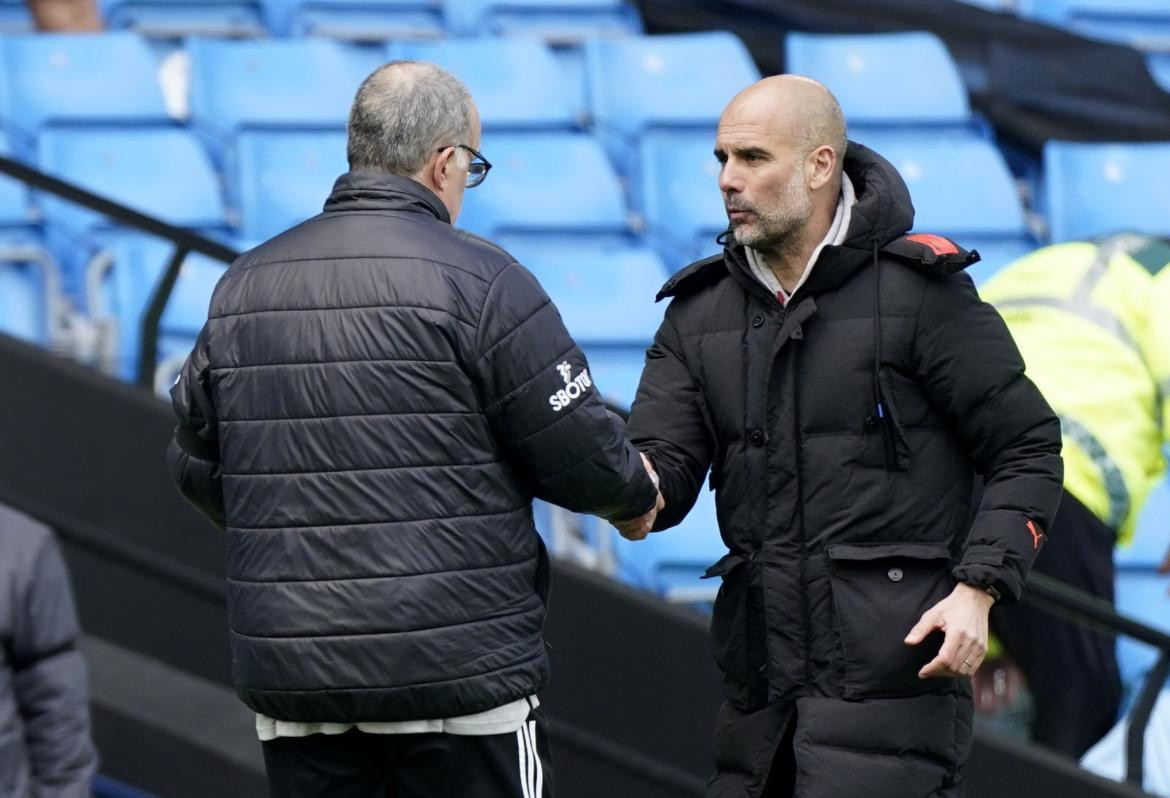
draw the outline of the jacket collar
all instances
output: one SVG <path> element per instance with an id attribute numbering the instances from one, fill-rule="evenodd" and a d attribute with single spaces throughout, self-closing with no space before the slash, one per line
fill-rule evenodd
<path id="1" fill-rule="evenodd" d="M 411 178 L 382 172 L 363 171 L 351 172 L 339 176 L 323 209 L 327 212 L 378 210 L 401 211 L 429 215 L 449 224 L 450 216 L 446 207 L 435 193 Z"/>

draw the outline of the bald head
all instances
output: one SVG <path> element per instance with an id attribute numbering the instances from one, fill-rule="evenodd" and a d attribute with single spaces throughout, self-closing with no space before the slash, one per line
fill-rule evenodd
<path id="1" fill-rule="evenodd" d="M 721 123 L 725 119 L 748 120 L 770 127 L 774 133 L 784 138 L 801 158 L 806 158 L 819 147 L 829 146 L 836 155 L 834 182 L 839 182 L 847 143 L 846 125 L 839 103 L 829 90 L 822 84 L 809 78 L 793 75 L 778 75 L 765 78 L 750 86 L 734 97 L 724 111 Z"/>

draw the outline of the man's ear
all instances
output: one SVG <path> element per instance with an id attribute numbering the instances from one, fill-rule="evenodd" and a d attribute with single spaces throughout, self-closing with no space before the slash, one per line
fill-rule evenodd
<path id="1" fill-rule="evenodd" d="M 455 148 L 448 147 L 438 153 L 431 170 L 431 177 L 435 186 L 441 191 L 446 190 L 448 182 L 453 178 L 453 156 L 456 151 Z"/>
<path id="2" fill-rule="evenodd" d="M 813 151 L 809 156 L 810 178 L 810 190 L 816 190 L 822 188 L 831 180 L 837 161 L 837 155 L 829 145 L 822 145 Z"/>

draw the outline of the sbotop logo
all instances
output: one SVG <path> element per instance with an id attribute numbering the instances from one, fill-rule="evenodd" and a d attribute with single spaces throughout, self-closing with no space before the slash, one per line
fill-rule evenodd
<path id="1" fill-rule="evenodd" d="M 566 361 L 556 367 L 566 386 L 549 397 L 548 401 L 555 412 L 559 412 L 569 406 L 592 386 L 592 382 L 588 370 L 585 369 L 575 377 L 572 376 L 572 365 Z"/>

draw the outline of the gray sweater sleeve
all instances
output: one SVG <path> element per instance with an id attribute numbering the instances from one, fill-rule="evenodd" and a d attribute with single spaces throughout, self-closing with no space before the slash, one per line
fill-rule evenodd
<path id="1" fill-rule="evenodd" d="M 96 755 L 90 735 L 85 662 L 76 647 L 79 630 L 67 573 L 60 553 L 51 535 L 42 534 L 29 567 L 12 592 L 15 605 L 9 655 L 14 696 L 23 727 L 33 798 L 79 798 L 90 795 L 90 783 L 96 768 Z"/>

